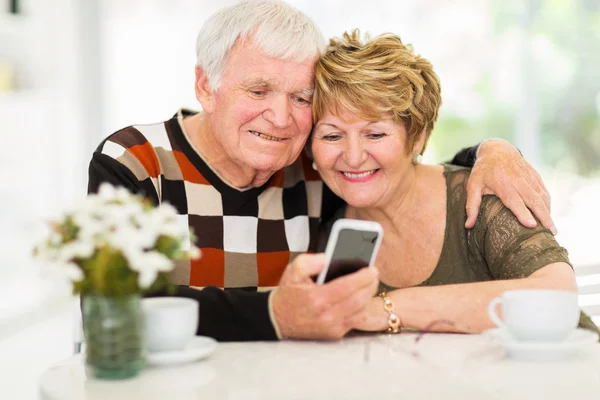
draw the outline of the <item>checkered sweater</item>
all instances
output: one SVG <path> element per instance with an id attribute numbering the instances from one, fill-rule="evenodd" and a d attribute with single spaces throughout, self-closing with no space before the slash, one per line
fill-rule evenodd
<path id="1" fill-rule="evenodd" d="M 239 290 L 227 291 L 180 289 L 199 297 L 201 308 L 201 333 L 223 339 L 246 339 L 235 334 L 230 335 L 219 328 L 223 315 L 232 313 L 237 322 L 228 330 L 254 330 L 260 339 L 276 338 L 268 311 L 268 299 L 265 290 L 277 285 L 287 264 L 298 254 L 315 250 L 322 204 L 324 186 L 317 172 L 312 169 L 310 161 L 302 157 L 293 164 L 275 173 L 263 187 L 240 190 L 228 185 L 206 164 L 182 130 L 182 119 L 191 113 L 183 110 L 164 123 L 131 126 L 114 133 L 101 143 L 94 154 L 89 169 L 89 192 L 95 192 L 104 180 L 125 187 L 136 193 L 142 193 L 157 203 L 168 202 L 178 210 L 180 223 L 193 229 L 197 239 L 195 244 L 203 251 L 200 260 L 181 262 L 176 267 L 171 279 L 177 284 L 194 287 L 214 287 Z M 216 314 L 212 325 L 209 317 Z"/>

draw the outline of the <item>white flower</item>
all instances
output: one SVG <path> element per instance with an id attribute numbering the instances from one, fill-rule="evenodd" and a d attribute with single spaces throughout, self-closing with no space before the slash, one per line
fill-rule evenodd
<path id="1" fill-rule="evenodd" d="M 146 232 L 151 233 L 156 241 L 161 234 L 161 230 L 164 222 L 160 216 L 153 212 L 149 212 L 140 215 L 136 217 L 136 221 L 139 226 L 137 229 L 141 232 Z"/>
<path id="2" fill-rule="evenodd" d="M 72 281 L 80 281 L 84 279 L 84 275 L 80 267 L 74 263 L 68 263 L 64 265 L 65 271 L 66 276 Z"/>
<path id="3" fill-rule="evenodd" d="M 167 202 L 162 202 L 156 209 L 156 213 L 161 215 L 166 218 L 169 217 L 176 217 L 178 214 L 176 208 L 169 203 Z"/>
<path id="4" fill-rule="evenodd" d="M 131 249 L 138 251 L 142 251 L 146 249 L 151 248 L 155 245 L 159 235 L 157 232 L 150 229 L 138 229 L 131 226 L 122 225 L 114 227 L 114 230 L 106 233 L 106 239 L 111 247 L 125 251 Z"/>
<path id="5" fill-rule="evenodd" d="M 123 202 L 124 203 L 134 201 L 136 196 L 123 187 L 117 187 L 116 186 L 115 191 L 114 199 L 117 201 Z M 136 202 L 132 203 L 137 205 L 141 203 Z"/>
<path id="6" fill-rule="evenodd" d="M 122 253 L 127 263 L 126 268 L 138 275 L 138 288 L 145 289 L 152 285 L 159 274 L 172 270 L 175 265 L 170 258 L 155 250 L 159 238 L 164 235 L 175 241 L 179 250 L 176 254 L 196 258 L 200 256 L 200 250 L 192 245 L 190 250 L 190 233 L 187 221 L 179 217 L 176 209 L 168 203 L 163 203 L 155 208 L 145 208 L 142 197 L 133 194 L 123 187 L 116 187 L 104 182 L 99 188 L 98 193 L 89 195 L 77 208 L 63 215 L 61 219 L 52 222 L 50 229 L 46 229 L 36 248 L 36 257 L 51 263 L 47 270 L 60 272 L 73 281 L 92 278 L 84 276 L 83 271 L 72 261 L 79 260 L 93 261 L 93 257 L 97 250 L 107 248 Z M 86 272 L 88 267 L 94 268 L 93 263 L 86 263 Z M 77 228 L 72 232 L 72 223 Z M 64 236 L 70 230 L 68 239 Z"/>
<path id="7" fill-rule="evenodd" d="M 46 245 L 41 245 L 36 248 L 36 257 L 40 260 L 49 262 L 53 262 L 59 259 L 59 249 L 55 247 L 50 247 Z"/>
<path id="8" fill-rule="evenodd" d="M 94 243 L 89 240 L 83 240 L 83 238 L 78 239 L 80 240 L 76 240 L 63 245 L 59 252 L 62 260 L 66 261 L 70 261 L 76 258 L 85 259 L 89 258 L 94 254 L 95 248 Z"/>
<path id="9" fill-rule="evenodd" d="M 53 275 L 57 275 L 69 280 L 69 281 L 74 282 L 80 281 L 84 279 L 84 275 L 80 267 L 73 263 L 55 262 L 50 262 L 45 265 L 44 271 L 49 273 Z"/>
<path id="10" fill-rule="evenodd" d="M 114 199 L 116 195 L 116 188 L 112 185 L 108 183 L 105 182 L 100 185 L 98 190 L 97 195 L 100 199 L 106 201 L 110 201 Z"/>
<path id="11" fill-rule="evenodd" d="M 194 246 L 192 246 L 188 252 L 189 257 L 192 259 L 198 259 L 200 258 L 202 253 L 200 249 L 198 247 Z"/>
<path id="12" fill-rule="evenodd" d="M 176 239 L 181 241 L 185 240 L 189 240 L 189 227 L 186 225 L 184 226 L 178 223 L 166 223 L 160 226 L 159 233 L 162 235 L 172 237 Z"/>
<path id="13" fill-rule="evenodd" d="M 138 272 L 138 283 L 142 289 L 146 289 L 154 282 L 159 272 L 167 272 L 173 269 L 174 265 L 173 261 L 162 254 L 154 251 L 141 252 L 135 251 L 127 251 L 125 255 L 130 265 L 131 269 Z"/>
<path id="14" fill-rule="evenodd" d="M 76 214 L 82 214 L 89 215 L 96 214 L 102 207 L 105 203 L 105 201 L 97 195 L 93 194 L 89 194 L 76 210 Z"/>
<path id="15" fill-rule="evenodd" d="M 158 275 L 156 271 L 141 271 L 138 275 L 138 284 L 140 288 L 145 289 L 149 288 L 156 279 L 157 275 Z"/>
<path id="16" fill-rule="evenodd" d="M 105 236 L 107 233 L 106 225 L 101 221 L 87 217 L 88 216 L 74 215 L 74 222 L 79 226 L 78 238 L 82 240 L 88 240 L 93 242 L 97 244 L 105 241 Z"/>
<path id="17" fill-rule="evenodd" d="M 146 270 L 154 270 L 164 272 L 172 270 L 174 266 L 173 261 L 168 258 L 162 253 L 155 251 L 141 251 L 129 248 L 129 249 L 122 250 L 132 270 L 140 272 Z"/>

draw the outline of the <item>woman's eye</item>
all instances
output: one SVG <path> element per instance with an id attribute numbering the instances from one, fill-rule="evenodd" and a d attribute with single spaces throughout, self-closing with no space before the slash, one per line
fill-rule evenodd
<path id="1" fill-rule="evenodd" d="M 329 135 L 327 135 L 323 136 L 323 140 L 332 142 L 337 141 L 341 139 L 341 135 L 337 135 L 331 134 Z"/>
<path id="2" fill-rule="evenodd" d="M 371 133 L 367 135 L 370 139 L 380 139 L 384 137 L 386 135 L 383 133 Z"/>

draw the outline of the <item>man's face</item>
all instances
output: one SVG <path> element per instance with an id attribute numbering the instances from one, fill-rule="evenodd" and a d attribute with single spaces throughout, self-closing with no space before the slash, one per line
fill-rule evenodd
<path id="1" fill-rule="evenodd" d="M 274 172 L 294 162 L 302 150 L 312 128 L 312 114 L 311 103 L 316 56 L 301 63 L 265 57 L 251 41 L 242 44 L 236 44 L 230 52 L 220 87 L 213 94 L 213 109 L 209 116 L 216 141 L 221 145 L 221 156 L 227 157 L 242 167 L 267 172 Z"/>

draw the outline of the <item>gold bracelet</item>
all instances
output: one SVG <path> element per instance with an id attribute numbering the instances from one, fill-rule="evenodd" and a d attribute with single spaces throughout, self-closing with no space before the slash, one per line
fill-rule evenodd
<path id="1" fill-rule="evenodd" d="M 388 324 L 389 326 L 387 330 L 388 333 L 400 333 L 400 329 L 402 325 L 400 317 L 395 313 L 395 308 L 392 300 L 388 297 L 386 292 L 382 292 L 379 296 L 383 299 L 384 304 L 383 305 L 385 311 L 389 313 L 388 320 Z"/>

